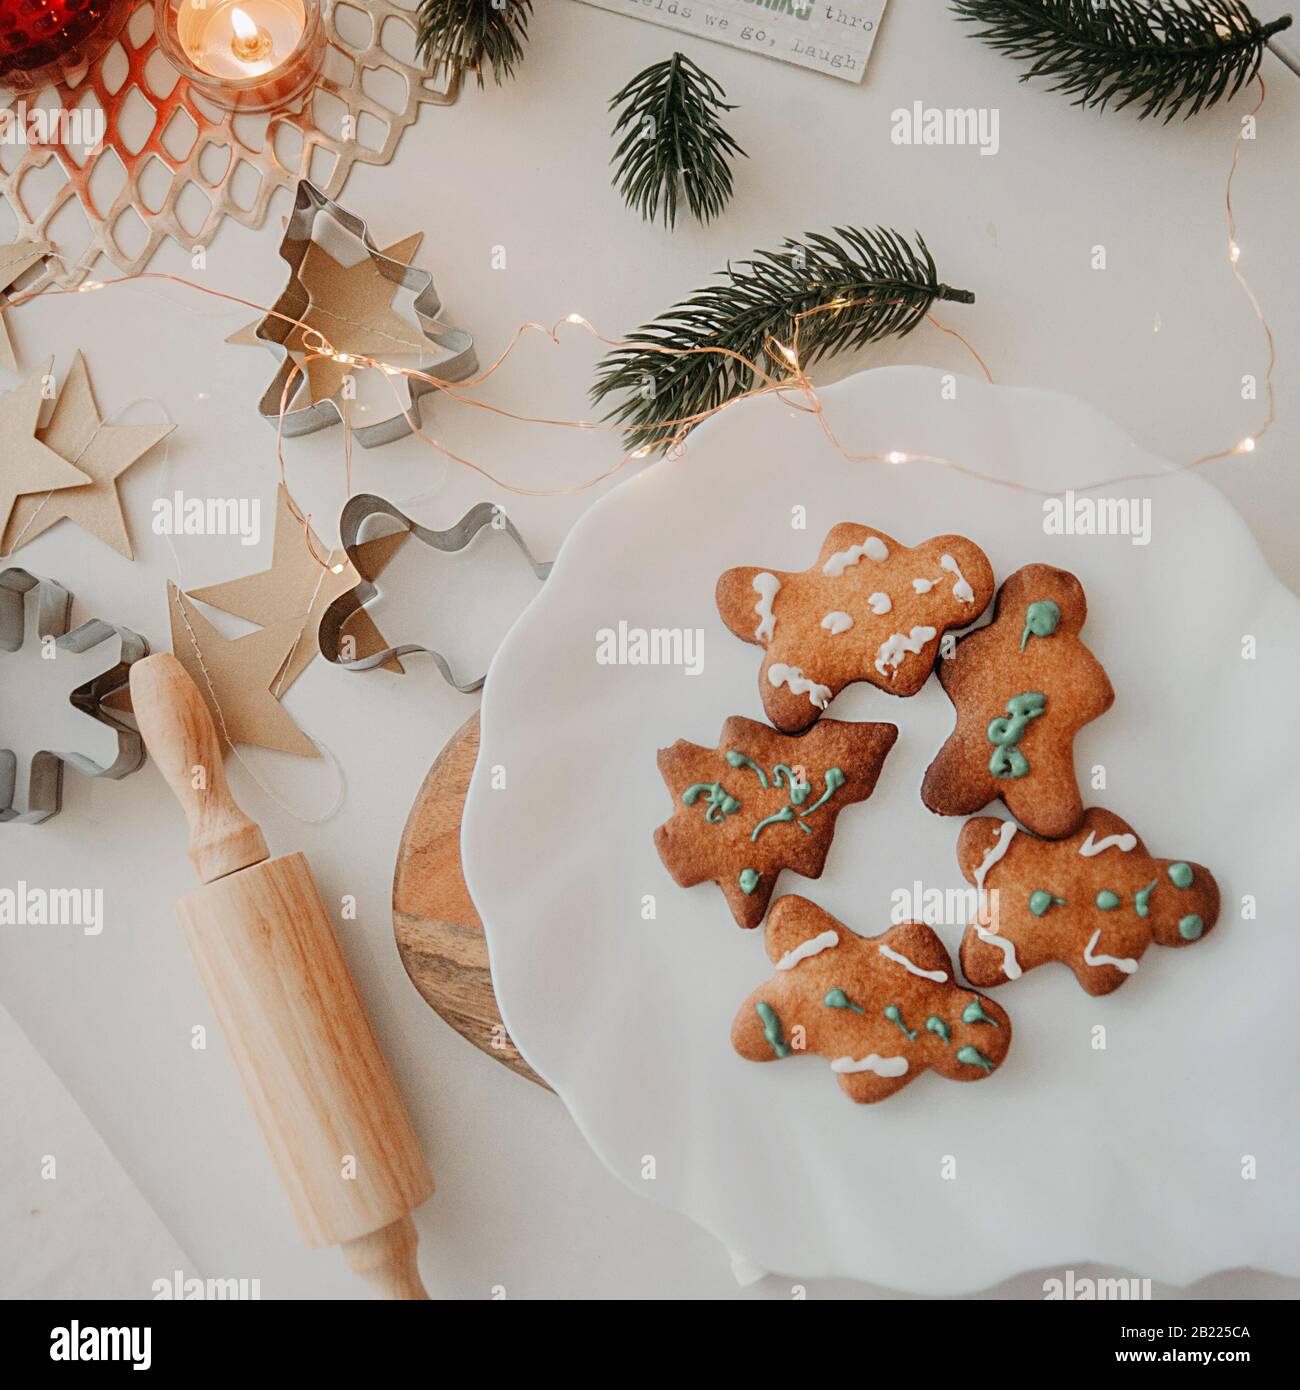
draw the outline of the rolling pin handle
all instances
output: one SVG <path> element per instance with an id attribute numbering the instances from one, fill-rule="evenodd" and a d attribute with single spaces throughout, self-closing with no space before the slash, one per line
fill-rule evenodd
<path id="1" fill-rule="evenodd" d="M 170 653 L 160 653 L 136 662 L 131 668 L 130 685 L 133 711 L 149 752 L 185 812 L 190 830 L 189 856 L 202 883 L 208 883 L 269 858 L 269 850 L 260 828 L 239 809 L 231 794 L 224 773 L 222 749 L 212 717 L 202 695 L 179 661 Z"/>
<path id="2" fill-rule="evenodd" d="M 341 1248 L 349 1268 L 370 1284 L 377 1298 L 385 1300 L 428 1300 L 429 1296 L 420 1279 L 416 1257 L 418 1237 L 412 1218 L 406 1215 L 375 1231 L 342 1243 Z"/>

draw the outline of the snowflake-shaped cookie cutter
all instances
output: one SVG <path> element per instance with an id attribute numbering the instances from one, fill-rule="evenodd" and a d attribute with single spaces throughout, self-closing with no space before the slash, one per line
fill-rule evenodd
<path id="1" fill-rule="evenodd" d="M 116 731 L 117 755 L 107 766 L 75 751 L 38 750 L 31 759 L 26 811 L 16 809 L 17 756 L 15 751 L 0 747 L 0 823 L 38 824 L 58 814 L 62 805 L 63 768 L 66 763 L 85 776 L 117 780 L 137 770 L 144 762 L 144 746 L 140 734 L 102 704 L 107 698 L 127 686 L 131 663 L 148 654 L 148 642 L 136 632 L 93 617 L 69 632 L 73 595 L 60 584 L 15 567 L 0 571 L 0 652 L 16 652 L 23 644 L 26 630 L 25 609 L 27 595 L 36 590 L 36 630 L 39 641 L 54 638 L 57 649 L 83 654 L 111 637 L 118 637 L 121 649 L 118 663 L 70 692 L 69 701 L 77 710 Z"/>
<path id="2" fill-rule="evenodd" d="M 503 532 L 513 541 L 540 582 L 547 579 L 554 562 L 537 562 L 515 526 L 498 506 L 484 501 L 473 507 L 453 526 L 443 531 L 426 528 L 403 513 L 395 504 L 373 494 L 357 494 L 347 501 L 340 518 L 340 535 L 345 551 L 361 578 L 357 584 L 334 600 L 324 612 L 317 632 L 321 653 L 330 662 L 351 671 L 368 671 L 411 653 L 430 655 L 445 681 L 461 693 L 472 693 L 483 686 L 485 674 L 466 682 L 457 681 L 448 660 L 438 651 L 420 644 L 402 644 L 353 661 L 342 657 L 343 632 L 352 617 L 381 593 L 367 572 L 360 534 L 365 522 L 376 515 L 389 517 L 425 545 L 446 554 L 464 551 L 485 527 Z"/>
<path id="3" fill-rule="evenodd" d="M 258 405 L 260 417 L 290 438 L 307 434 L 346 420 L 340 392 L 324 400 L 280 411 L 286 390 L 296 366 L 286 341 L 295 330 L 295 320 L 309 322 L 310 296 L 299 275 L 311 244 L 317 218 L 327 214 L 357 239 L 378 271 L 391 283 L 416 293 L 412 307 L 424 337 L 444 354 L 435 364 L 436 374 L 445 381 L 462 381 L 478 368 L 472 334 L 440 322 L 441 303 L 430 272 L 387 257 L 377 249 L 363 220 L 341 206 L 306 178 L 299 182 L 295 204 L 280 246 L 280 257 L 290 266 L 290 279 L 268 315 L 258 323 L 255 336 L 282 360 L 280 368 Z M 377 447 L 407 436 L 420 420 L 419 398 L 439 388 L 417 378 L 404 376 L 406 404 L 398 414 L 373 424 L 351 427 L 353 436 L 364 448 Z M 306 376 L 300 371 L 291 398 L 307 389 Z"/>

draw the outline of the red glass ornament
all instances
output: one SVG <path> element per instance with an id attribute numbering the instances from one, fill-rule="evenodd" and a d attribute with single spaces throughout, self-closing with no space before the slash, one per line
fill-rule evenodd
<path id="1" fill-rule="evenodd" d="M 0 85 L 16 93 L 30 92 L 56 81 L 92 61 L 109 45 L 129 10 L 132 0 L 0 0 Z"/>

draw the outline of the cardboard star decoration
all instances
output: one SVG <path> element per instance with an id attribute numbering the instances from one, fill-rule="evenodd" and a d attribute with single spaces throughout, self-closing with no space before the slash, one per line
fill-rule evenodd
<path id="1" fill-rule="evenodd" d="M 0 536 L 4 533 L 19 498 L 27 494 L 46 494 L 87 484 L 91 479 L 36 437 L 37 426 L 52 365 L 52 358 L 43 371 L 0 398 Z"/>
<path id="2" fill-rule="evenodd" d="M 54 249 L 49 243 L 19 242 L 0 247 L 0 294 L 6 292 L 22 274 L 45 258 Z M 12 371 L 16 369 L 16 362 L 4 315 L 0 311 L 0 365 Z"/>
<path id="3" fill-rule="evenodd" d="M 318 751 L 269 689 L 301 627 L 294 618 L 234 639 L 225 638 L 170 580 L 167 590 L 173 652 L 194 681 L 211 710 L 223 742 L 243 743 L 305 757 L 319 757 Z"/>
<path id="4" fill-rule="evenodd" d="M 69 519 L 131 560 L 133 555 L 117 488 L 117 479 L 173 430 L 172 425 L 107 426 L 101 420 L 83 355 L 77 352 L 46 428 L 36 430 L 37 439 L 89 478 L 79 486 L 63 486 L 49 495 L 31 491 L 16 499 L 0 543 L 0 554 L 7 556 L 39 536 L 62 519 Z"/>
<path id="5" fill-rule="evenodd" d="M 271 568 L 260 572 L 191 591 L 189 597 L 266 628 L 295 621 L 302 638 L 285 657 L 283 669 L 277 671 L 270 684 L 277 695 L 283 695 L 319 652 L 316 633 L 322 613 L 339 595 L 360 583 L 360 575 L 342 550 L 329 552 L 324 568 L 317 557 L 325 552 L 313 531 L 309 550 L 306 529 L 293 511 L 287 489 L 281 484 L 278 489 Z M 357 612 L 348 629 L 360 658 L 381 651 L 390 645 L 367 612 Z M 408 536 L 404 531 L 365 543 L 360 549 L 364 552 L 368 573 L 375 575 L 382 571 Z M 382 668 L 402 674 L 402 667 L 395 658 Z"/>

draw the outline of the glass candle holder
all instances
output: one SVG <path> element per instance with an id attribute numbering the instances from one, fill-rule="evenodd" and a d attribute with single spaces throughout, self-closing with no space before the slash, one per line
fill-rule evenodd
<path id="1" fill-rule="evenodd" d="M 0 86 L 18 95 L 25 95 L 64 79 L 96 59 L 115 38 L 130 9 L 132 0 L 0 0 Z"/>
<path id="2" fill-rule="evenodd" d="M 307 92 L 319 76 L 325 45 L 320 0 L 155 0 L 155 20 L 159 47 L 190 85 L 222 109 L 263 112 L 290 106 Z"/>

